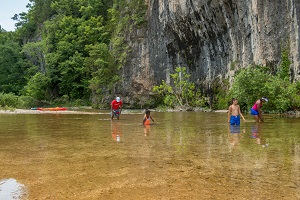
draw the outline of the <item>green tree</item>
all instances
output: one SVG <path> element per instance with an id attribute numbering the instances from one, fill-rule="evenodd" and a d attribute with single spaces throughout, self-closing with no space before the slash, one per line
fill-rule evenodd
<path id="1" fill-rule="evenodd" d="M 33 70 L 37 70 L 37 69 L 43 73 L 47 72 L 46 71 L 45 51 L 46 51 L 45 43 L 42 41 L 39 41 L 35 42 L 29 42 L 22 46 L 22 54 L 23 52 L 28 59 L 29 59 L 32 64 L 33 68 Z M 37 71 L 33 72 L 36 73 Z"/>
<path id="2" fill-rule="evenodd" d="M 89 51 L 89 56 L 85 60 L 85 66 L 89 73 L 92 77 L 89 81 L 89 87 L 92 93 L 92 102 L 95 106 L 105 102 L 101 101 L 104 99 L 104 95 L 113 90 L 116 84 L 119 80 L 118 69 L 114 62 L 112 55 L 111 55 L 108 47 L 104 42 L 99 44 L 86 46 L 88 53 Z"/>
<path id="3" fill-rule="evenodd" d="M 269 81 L 270 75 L 266 73 L 265 73 L 264 69 L 257 66 L 255 67 L 250 67 L 245 69 L 241 69 L 234 78 L 234 81 L 230 90 L 229 95 L 229 96 L 233 97 L 238 98 L 240 103 L 242 104 L 242 103 L 246 104 L 246 108 L 243 108 L 248 110 L 257 99 L 262 97 L 263 96 L 267 96 L 267 91 L 265 88 L 265 84 Z"/>
<path id="4" fill-rule="evenodd" d="M 269 98 L 269 102 L 264 105 L 264 110 L 269 111 L 282 112 L 294 109 L 298 109 L 300 104 L 300 90 L 299 83 L 290 83 L 286 76 L 282 77 L 282 72 L 277 75 L 272 75 L 260 67 L 248 67 L 250 68 L 240 70 L 240 72 L 234 77 L 234 81 L 231 90 L 230 88 L 229 96 L 238 98 L 240 103 L 246 105 L 245 109 L 249 110 L 255 101 L 259 98 L 265 96 Z"/>
<path id="5" fill-rule="evenodd" d="M 109 43 L 109 37 L 108 33 L 105 29 L 103 18 L 99 13 L 99 10 L 103 11 L 105 6 L 104 4 L 98 2 L 99 5 L 93 6 L 97 1 L 53 1 L 51 4 L 52 13 L 54 13 L 50 20 L 45 21 L 43 31 L 43 41 L 31 43 L 27 43 L 24 48 L 24 53 L 26 49 L 27 56 L 31 56 L 32 63 L 33 61 L 38 60 L 46 65 L 38 70 L 46 75 L 50 79 L 49 90 L 52 98 L 55 98 L 66 95 L 72 99 L 89 98 L 90 91 L 89 88 L 89 81 L 92 77 L 92 75 L 85 64 L 85 60 L 89 55 L 88 48 L 85 47 L 93 44 L 97 46 L 97 43 Z M 45 48 L 37 48 L 39 44 L 45 44 Z M 36 6 L 36 8 L 42 6 Z"/>
<path id="6" fill-rule="evenodd" d="M 28 64 L 24 58 L 21 52 L 21 48 L 19 44 L 15 40 L 13 32 L 9 32 L 1 31 L 0 34 L 0 92 L 19 94 L 19 92 L 23 87 L 26 83 L 24 76 L 26 74 L 26 70 L 28 66 Z"/>
<path id="7" fill-rule="evenodd" d="M 28 83 L 25 87 L 25 91 L 26 95 L 32 97 L 37 100 L 41 101 L 50 99 L 50 94 L 49 89 L 48 91 L 50 81 L 48 77 L 46 77 L 44 73 L 39 72 L 32 76 Z"/>
<path id="8" fill-rule="evenodd" d="M 17 31 L 15 33 L 17 44 L 23 46 L 22 51 L 16 50 L 21 56 L 25 55 L 30 62 L 26 62 L 26 66 L 25 71 L 18 70 L 23 73 L 24 80 L 26 86 L 23 90 L 23 94 L 31 95 L 32 97 L 49 101 L 54 99 L 63 97 L 70 100 L 83 99 L 100 99 L 114 90 L 119 80 L 119 70 L 126 62 L 130 49 L 126 40 L 127 34 L 131 32 L 133 26 L 140 27 L 145 23 L 147 7 L 143 0 L 135 0 L 131 1 L 123 0 L 116 1 L 106 0 L 30 0 L 30 4 L 28 4 L 28 13 L 23 12 L 15 15 L 13 18 L 16 22 Z M 43 84 L 39 86 L 36 80 L 40 80 Z M 20 86 L 17 90 L 22 90 Z M 45 90 L 47 94 L 43 93 Z"/>
<path id="9" fill-rule="evenodd" d="M 175 70 L 176 73 L 170 75 L 174 84 L 173 86 L 169 85 L 164 81 L 162 81 L 162 84 L 158 86 L 154 86 L 152 90 L 153 92 L 158 94 L 163 98 L 163 102 L 165 106 L 169 107 L 184 106 L 203 106 L 204 104 L 204 98 L 202 97 L 200 92 L 196 90 L 195 85 L 195 84 L 189 81 L 189 79 L 190 75 L 186 73 L 186 68 L 184 67 L 177 67 Z"/>

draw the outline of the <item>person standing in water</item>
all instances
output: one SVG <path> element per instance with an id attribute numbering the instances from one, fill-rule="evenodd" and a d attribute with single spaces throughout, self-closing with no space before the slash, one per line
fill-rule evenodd
<path id="1" fill-rule="evenodd" d="M 143 119 L 143 124 L 146 125 L 150 125 L 150 118 L 154 123 L 154 121 L 150 114 L 150 110 L 147 109 L 145 113 L 145 115 Z"/>
<path id="2" fill-rule="evenodd" d="M 244 117 L 241 112 L 240 107 L 238 104 L 238 100 L 236 98 L 232 98 L 232 105 L 229 106 L 228 115 L 228 123 L 230 123 L 230 125 L 240 125 L 240 118 L 241 116 L 243 120 L 246 121 Z"/>
<path id="3" fill-rule="evenodd" d="M 122 101 L 120 97 L 116 97 L 116 99 L 111 102 L 111 119 L 113 119 L 115 115 L 116 116 L 118 120 L 122 110 Z"/>
<path id="4" fill-rule="evenodd" d="M 256 100 L 256 101 L 252 107 L 250 111 L 251 113 L 251 115 L 253 115 L 256 122 L 260 122 L 258 121 L 264 122 L 264 120 L 261 108 L 262 107 L 264 102 L 268 102 L 268 99 L 266 97 L 262 97 L 261 99 Z"/>

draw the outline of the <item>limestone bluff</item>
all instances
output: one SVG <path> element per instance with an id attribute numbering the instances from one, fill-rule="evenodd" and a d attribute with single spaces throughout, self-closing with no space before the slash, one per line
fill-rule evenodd
<path id="1" fill-rule="evenodd" d="M 290 59 L 292 63 L 290 67 L 291 80 L 300 80 L 300 74 L 299 36 L 300 30 L 300 0 L 294 0 L 170 0 L 147 0 L 144 2 L 148 5 L 147 16 L 147 24 L 142 28 L 133 30 L 127 35 L 126 39 L 131 50 L 126 63 L 121 72 L 123 83 L 120 90 L 124 98 L 133 99 L 139 95 L 147 96 L 154 84 L 158 84 L 163 80 L 170 82 L 170 73 L 174 73 L 174 69 L 179 66 L 187 67 L 187 71 L 191 76 L 191 80 L 197 84 L 201 84 L 208 89 L 213 82 L 225 79 L 231 80 L 235 70 L 252 65 L 263 65 L 269 67 L 274 67 L 280 63 L 281 55 L 283 48 L 289 51 Z"/>

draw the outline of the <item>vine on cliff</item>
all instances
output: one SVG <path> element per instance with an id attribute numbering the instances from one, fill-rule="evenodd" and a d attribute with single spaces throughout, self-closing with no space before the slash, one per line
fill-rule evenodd
<path id="1" fill-rule="evenodd" d="M 113 8 L 108 10 L 111 16 L 110 24 L 111 22 L 111 29 L 113 33 L 111 41 L 112 47 L 112 52 L 114 56 L 118 66 L 120 68 L 125 65 L 128 58 L 128 55 L 130 51 L 130 47 L 126 39 L 130 35 L 132 31 L 134 26 L 140 28 L 145 25 L 146 21 L 145 15 L 147 10 L 147 6 L 143 0 L 133 0 L 131 1 L 121 0 L 114 4 Z"/>
<path id="2" fill-rule="evenodd" d="M 281 79 L 288 80 L 289 80 L 290 76 L 290 75 L 289 71 L 291 62 L 289 58 L 289 52 L 287 50 L 283 50 L 281 54 L 281 63 L 278 67 L 278 75 Z"/>

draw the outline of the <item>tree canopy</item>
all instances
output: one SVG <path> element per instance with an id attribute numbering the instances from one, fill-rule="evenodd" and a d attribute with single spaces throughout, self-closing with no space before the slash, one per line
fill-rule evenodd
<path id="1" fill-rule="evenodd" d="M 133 10 L 132 21 L 122 21 L 123 17 L 132 15 L 127 11 L 123 10 L 123 6 L 131 6 L 133 9 L 135 3 L 144 4 L 142 0 L 134 0 L 134 2 L 123 0 L 44 0 L 30 0 L 29 9 L 28 13 L 23 12 L 13 16 L 17 28 L 15 32 L 7 32 L 1 28 L 0 35 L 0 92 L 28 95 L 39 101 L 51 101 L 62 97 L 71 100 L 83 99 L 91 101 L 96 106 L 101 103 L 104 96 L 109 94 L 114 90 L 115 84 L 119 79 L 119 70 L 122 64 L 117 64 L 121 54 L 128 51 L 128 46 L 121 47 L 125 42 L 120 43 L 116 42 L 125 36 L 124 28 L 130 24 L 140 24 L 144 16 L 139 10 L 144 7 L 144 14 L 147 7 L 138 6 Z M 138 13 L 141 13 L 141 17 L 137 17 Z"/>

